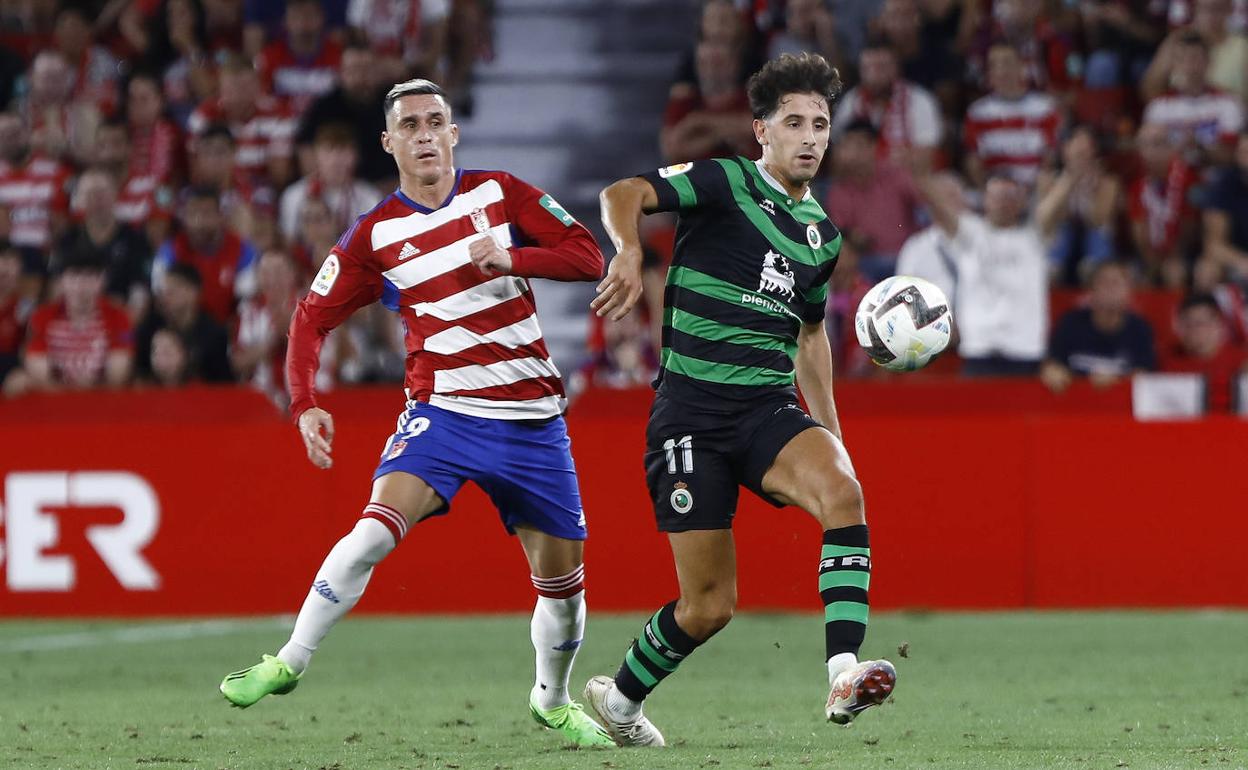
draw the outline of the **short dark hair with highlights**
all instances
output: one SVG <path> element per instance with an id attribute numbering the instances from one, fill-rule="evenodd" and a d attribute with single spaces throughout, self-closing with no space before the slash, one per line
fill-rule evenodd
<path id="1" fill-rule="evenodd" d="M 395 84 L 386 95 L 383 105 L 384 114 L 389 114 L 395 102 L 403 96 L 412 95 L 436 95 L 446 99 L 446 93 L 440 86 L 429 80 L 422 78 L 417 78 Z"/>
<path id="2" fill-rule="evenodd" d="M 835 98 L 841 93 L 843 86 L 839 71 L 818 54 L 804 53 L 799 55 L 785 54 L 770 61 L 748 79 L 747 88 L 750 105 L 754 118 L 764 120 L 774 113 L 784 95 L 795 93 L 816 93 L 828 100 L 829 110 Z"/>

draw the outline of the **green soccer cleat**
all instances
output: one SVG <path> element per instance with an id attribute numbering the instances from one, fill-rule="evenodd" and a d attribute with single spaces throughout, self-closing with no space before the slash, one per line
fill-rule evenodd
<path id="1" fill-rule="evenodd" d="M 616 744 L 603 728 L 587 715 L 580 704 L 573 702 L 548 710 L 541 709 L 530 700 L 529 707 L 534 720 L 544 727 L 561 732 L 575 746 L 595 747 L 593 746 L 614 748 Z"/>
<path id="2" fill-rule="evenodd" d="M 233 706 L 241 708 L 249 707 L 268 694 L 283 695 L 294 690 L 298 683 L 299 677 L 287 664 L 274 656 L 264 654 L 261 662 L 246 669 L 229 674 L 225 677 L 219 688 L 223 695 Z"/>

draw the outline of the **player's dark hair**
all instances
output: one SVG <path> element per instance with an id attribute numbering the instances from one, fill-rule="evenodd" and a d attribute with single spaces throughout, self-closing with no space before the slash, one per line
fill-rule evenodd
<path id="1" fill-rule="evenodd" d="M 197 289 L 202 288 L 202 278 L 197 268 L 188 263 L 182 262 L 175 262 L 166 269 L 166 277 L 177 277 L 187 282 Z"/>
<path id="2" fill-rule="evenodd" d="M 446 99 L 446 93 L 440 86 L 429 80 L 422 78 L 417 78 L 395 84 L 387 93 L 383 103 L 383 112 L 388 115 L 395 102 L 403 96 L 414 95 L 435 95 Z"/>
<path id="3" fill-rule="evenodd" d="M 1177 310 L 1178 314 L 1182 315 L 1188 310 L 1200 307 L 1208 307 L 1216 313 L 1220 315 L 1222 312 L 1221 308 L 1216 299 L 1212 294 L 1205 292 L 1196 292 L 1188 295 L 1181 302 Z"/>
<path id="4" fill-rule="evenodd" d="M 770 61 L 748 79 L 747 88 L 750 105 L 754 118 L 764 120 L 773 114 L 786 94 L 815 92 L 827 100 L 830 110 L 833 100 L 841 93 L 843 86 L 839 72 L 820 54 L 803 53 L 799 55 L 785 54 Z"/>

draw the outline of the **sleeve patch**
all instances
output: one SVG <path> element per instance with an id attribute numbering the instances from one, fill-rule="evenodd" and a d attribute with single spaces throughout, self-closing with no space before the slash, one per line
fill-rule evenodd
<path id="1" fill-rule="evenodd" d="M 566 227 L 574 224 L 576 220 L 554 199 L 548 194 L 544 194 L 539 200 L 540 205 L 561 222 Z"/>
<path id="2" fill-rule="evenodd" d="M 338 258 L 335 254 L 330 254 L 326 259 L 311 286 L 311 291 L 322 296 L 327 296 L 335 283 L 340 273 L 340 268 Z"/>
<path id="3" fill-rule="evenodd" d="M 658 170 L 658 173 L 661 178 L 668 178 L 684 174 L 693 168 L 693 162 L 686 162 L 668 166 Z"/>

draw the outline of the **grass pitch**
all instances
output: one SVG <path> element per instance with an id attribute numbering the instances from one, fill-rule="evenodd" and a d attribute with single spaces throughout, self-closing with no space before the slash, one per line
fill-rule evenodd
<path id="1" fill-rule="evenodd" d="M 876 614 L 863 653 L 891 657 L 900 672 L 895 698 L 846 729 L 825 723 L 820 617 L 744 614 L 671 676 L 647 705 L 647 713 L 666 734 L 670 748 L 660 751 L 569 750 L 530 720 L 525 705 L 532 665 L 526 617 L 424 618 L 351 618 L 333 632 L 297 691 L 242 711 L 230 708 L 215 689 L 224 674 L 250 664 L 284 642 L 289 619 L 168 623 L 0 622 L 0 768 L 462 768 L 466 770 L 728 768 L 1245 768 L 1248 764 L 1248 613 Z M 573 679 L 577 692 L 591 674 L 613 671 L 644 617 L 591 614 L 587 638 Z"/>

